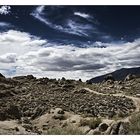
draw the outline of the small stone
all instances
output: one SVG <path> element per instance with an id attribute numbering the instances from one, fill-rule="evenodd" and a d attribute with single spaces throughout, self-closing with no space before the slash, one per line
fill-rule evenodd
<path id="1" fill-rule="evenodd" d="M 136 94 L 136 97 L 140 97 L 140 94 Z"/>
<path id="2" fill-rule="evenodd" d="M 64 123 L 63 122 L 61 126 L 64 127 L 68 126 L 68 124 L 69 123 L 65 122 Z"/>
<path id="3" fill-rule="evenodd" d="M 17 127 L 15 127 L 15 131 L 19 131 L 19 128 Z"/>

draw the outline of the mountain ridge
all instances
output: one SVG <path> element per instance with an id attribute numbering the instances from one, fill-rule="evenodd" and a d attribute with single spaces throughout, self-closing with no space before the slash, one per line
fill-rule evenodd
<path id="1" fill-rule="evenodd" d="M 105 77 L 106 76 L 111 74 L 114 78 L 116 81 L 124 80 L 128 74 L 132 74 L 138 76 L 140 76 L 140 67 L 136 67 L 132 68 L 124 68 L 114 71 L 110 73 L 105 74 L 100 76 L 95 77 L 88 80 L 87 81 L 87 82 L 94 83 L 98 83 L 103 81 Z"/>

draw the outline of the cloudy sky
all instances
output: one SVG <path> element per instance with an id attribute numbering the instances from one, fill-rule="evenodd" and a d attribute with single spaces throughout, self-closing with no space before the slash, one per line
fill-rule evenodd
<path id="1" fill-rule="evenodd" d="M 0 6 L 0 73 L 1 73 L 8 77 L 31 74 L 38 77 L 60 78 L 62 77 L 85 80 L 119 69 L 123 68 L 140 67 L 140 6 Z"/>

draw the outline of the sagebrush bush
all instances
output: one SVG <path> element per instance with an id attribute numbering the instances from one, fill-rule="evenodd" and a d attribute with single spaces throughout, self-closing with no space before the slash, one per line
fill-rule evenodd
<path id="1" fill-rule="evenodd" d="M 79 125 L 80 126 L 87 126 L 89 124 L 89 120 L 85 119 L 81 119 Z"/>
<path id="2" fill-rule="evenodd" d="M 129 134 L 134 135 L 132 134 L 136 135 L 140 135 L 140 113 L 136 114 L 135 114 L 131 116 L 130 120 L 129 131 L 128 129 L 129 133 Z"/>
<path id="3" fill-rule="evenodd" d="M 99 127 L 97 126 L 101 123 L 101 119 L 99 118 L 92 118 L 88 120 L 86 119 L 81 119 L 80 122 L 80 126 L 89 126 L 91 129 L 95 129 L 97 127 Z"/>

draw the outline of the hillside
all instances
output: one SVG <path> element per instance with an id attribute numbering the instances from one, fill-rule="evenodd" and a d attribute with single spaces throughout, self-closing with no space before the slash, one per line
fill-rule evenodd
<path id="1" fill-rule="evenodd" d="M 135 67 L 137 68 L 124 68 L 114 71 L 114 72 L 99 76 L 88 80 L 88 82 L 93 83 L 98 83 L 103 81 L 106 76 L 111 74 L 114 78 L 116 81 L 123 80 L 124 80 L 127 75 L 129 74 L 133 74 L 137 76 L 140 76 L 140 67 Z"/>
<path id="2" fill-rule="evenodd" d="M 129 124 L 128 126 L 129 117 L 137 112 L 139 112 L 140 106 L 139 107 L 140 100 L 138 96 L 138 92 L 140 88 L 140 78 L 136 78 L 121 83 L 117 82 L 112 82 L 108 81 L 98 84 L 94 84 L 90 85 L 81 81 L 72 80 L 68 80 L 64 78 L 58 80 L 54 79 L 44 78 L 37 79 L 37 78 L 31 75 L 14 77 L 15 78 L 5 78 L 2 74 L 0 77 L 0 134 L 66 134 L 128 134 Z M 128 88 L 133 87 L 133 94 L 127 94 Z M 118 86 L 124 86 L 124 88 L 114 88 Z M 116 91 L 112 93 L 108 92 L 107 88 L 111 90 L 108 91 Z"/>

